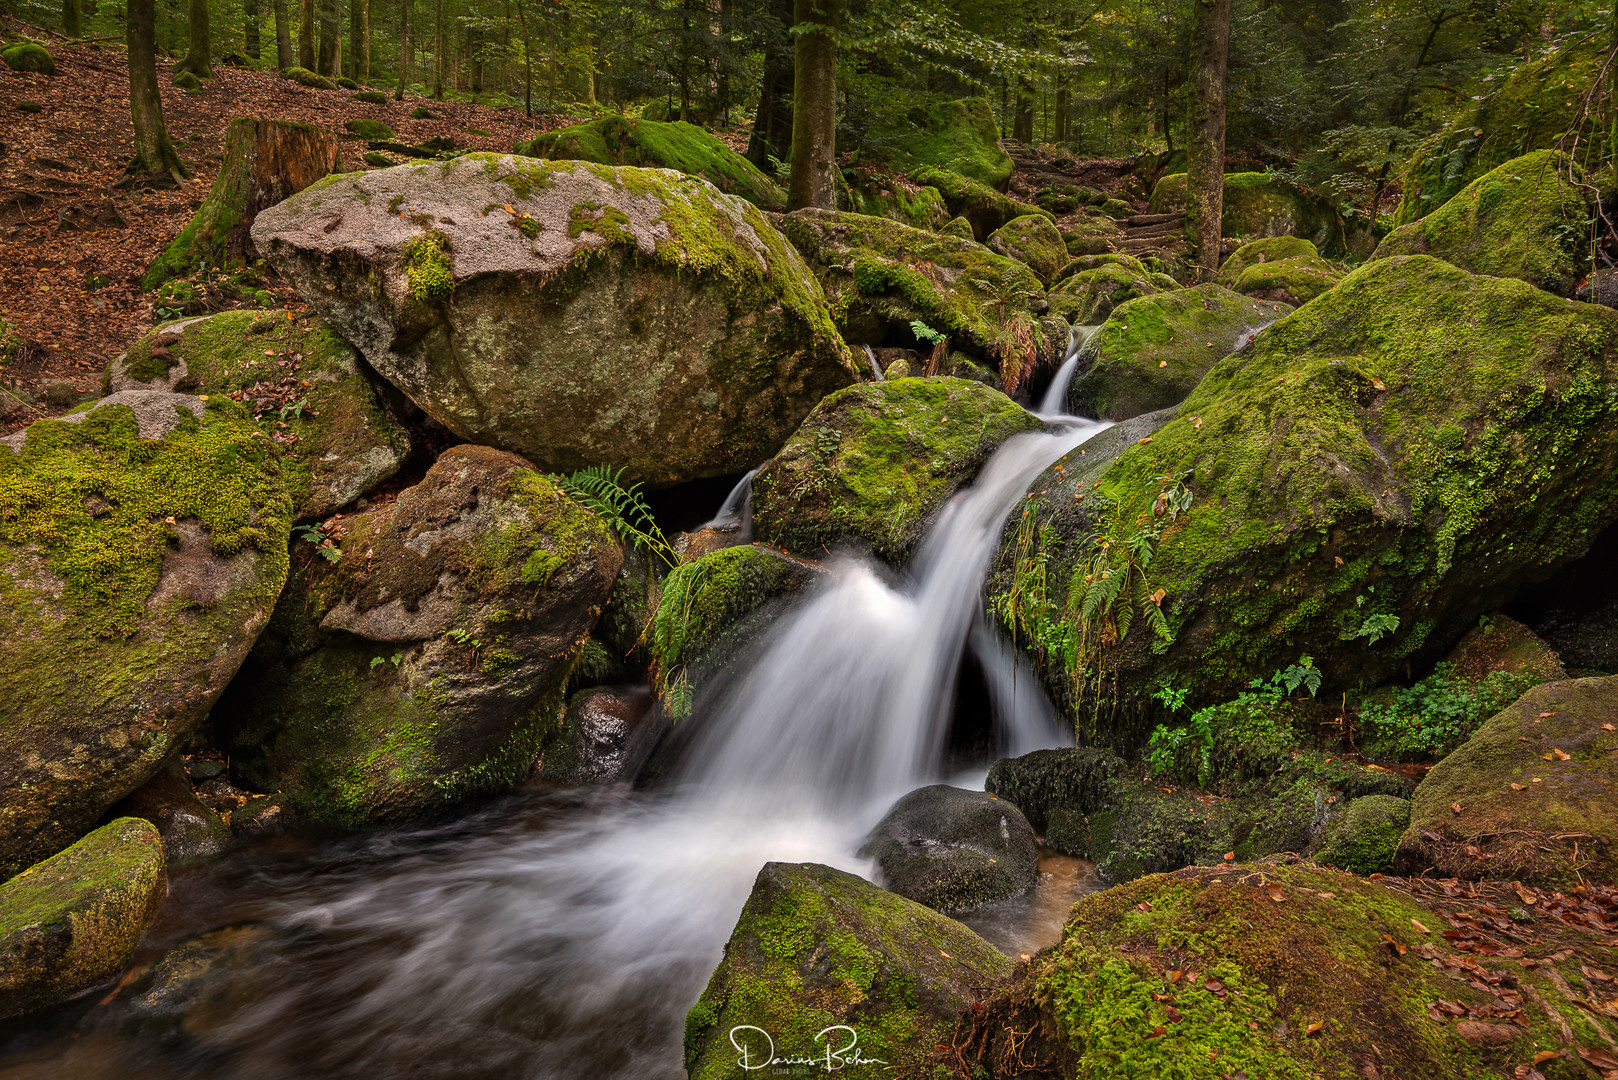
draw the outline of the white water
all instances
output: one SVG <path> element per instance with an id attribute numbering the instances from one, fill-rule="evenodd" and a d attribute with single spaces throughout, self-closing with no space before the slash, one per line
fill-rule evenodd
<path id="1" fill-rule="evenodd" d="M 1063 363 L 1058 370 L 1037 409 L 1037 414 L 1048 419 L 1054 419 L 1068 415 L 1066 401 L 1073 377 L 1092 340 L 1103 324 L 1073 327 L 1070 333 L 1070 343 Z"/>
<path id="2" fill-rule="evenodd" d="M 885 376 L 879 365 L 874 353 L 873 347 L 865 343 L 862 347 L 868 358 L 875 380 L 879 382 L 885 381 Z"/>
<path id="3" fill-rule="evenodd" d="M 740 528 L 745 536 L 751 534 L 751 504 L 752 492 L 751 485 L 760 468 L 754 468 L 745 474 L 731 490 L 713 518 L 693 531 L 699 531 L 711 528 Z"/>
<path id="4" fill-rule="evenodd" d="M 250 992 L 251 1005 L 206 1038 L 230 1057 L 193 1074 L 271 1080 L 345 1076 L 679 1078 L 682 1019 L 716 963 L 759 868 L 768 860 L 824 862 L 870 876 L 870 867 L 852 855 L 863 835 L 898 795 L 941 778 L 951 697 L 964 648 L 973 638 L 1002 715 L 1001 742 L 1015 754 L 1064 741 L 1033 682 L 983 622 L 981 584 L 1008 515 L 1037 473 L 1107 425 L 1070 418 L 1052 432 L 1017 436 L 991 457 L 976 483 L 949 503 L 901 582 L 857 557 L 835 558 L 827 583 L 762 642 L 756 661 L 720 700 L 683 724 L 700 724 L 675 789 L 655 796 L 599 795 L 587 810 L 537 830 L 520 822 L 479 830 L 460 824 L 451 842 L 419 833 L 373 838 L 294 889 L 281 889 L 271 921 L 305 928 L 312 937 L 289 946 L 277 982 Z"/>

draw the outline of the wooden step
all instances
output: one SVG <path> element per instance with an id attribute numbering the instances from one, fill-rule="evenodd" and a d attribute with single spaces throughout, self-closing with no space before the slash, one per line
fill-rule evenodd
<path id="1" fill-rule="evenodd" d="M 1175 223 L 1171 222 L 1149 227 L 1133 227 L 1127 230 L 1125 234 L 1126 239 L 1152 238 L 1174 236 L 1182 233 L 1184 228 L 1183 223 Z"/>
<path id="2" fill-rule="evenodd" d="M 1185 218 L 1185 213 L 1182 211 L 1174 213 L 1158 214 L 1141 214 L 1133 215 L 1127 219 L 1127 225 L 1132 226 L 1152 226 L 1175 222 L 1183 222 Z"/>

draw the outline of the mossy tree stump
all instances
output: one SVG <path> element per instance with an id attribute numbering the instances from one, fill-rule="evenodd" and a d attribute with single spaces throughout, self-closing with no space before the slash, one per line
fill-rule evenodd
<path id="1" fill-rule="evenodd" d="M 206 200 L 183 230 L 150 267 L 141 282 L 145 289 L 154 289 L 172 278 L 183 276 L 202 266 L 224 266 L 254 257 L 249 231 L 258 213 L 337 170 L 338 146 L 335 134 L 315 126 L 260 118 L 233 119 L 227 131 L 223 166 Z"/>

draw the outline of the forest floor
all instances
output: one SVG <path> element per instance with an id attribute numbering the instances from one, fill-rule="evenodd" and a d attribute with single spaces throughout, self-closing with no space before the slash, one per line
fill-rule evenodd
<path id="1" fill-rule="evenodd" d="M 19 355 L 0 359 L 0 389 L 23 392 L 35 401 L 28 414 L 0 424 L 0 435 L 63 408 L 42 401 L 42 388 L 65 379 L 81 392 L 97 389 L 103 368 L 154 322 L 156 295 L 140 290 L 138 279 L 195 212 L 216 178 L 225 128 L 235 116 L 260 116 L 310 123 L 341 133 L 346 120 L 367 117 L 387 123 L 399 142 L 417 145 L 436 137 L 451 137 L 458 148 L 505 152 L 534 133 L 574 122 L 560 115 L 524 116 L 522 110 L 406 96 L 380 105 L 350 101 L 352 91 L 308 89 L 270 72 L 219 67 L 200 93 L 187 94 L 170 84 L 164 63 L 159 76 L 167 131 L 193 176 L 182 189 L 114 189 L 133 147 L 126 54 L 120 47 L 51 42 L 57 73 L 51 77 L 0 69 L 0 315 L 20 342 Z M 365 143 L 345 136 L 341 144 L 342 168 L 362 169 Z M 440 119 L 411 119 L 411 111 L 424 105 Z M 12 26 L 40 39 L 50 35 L 36 27 Z M 289 289 L 283 291 L 288 306 L 301 307 Z"/>

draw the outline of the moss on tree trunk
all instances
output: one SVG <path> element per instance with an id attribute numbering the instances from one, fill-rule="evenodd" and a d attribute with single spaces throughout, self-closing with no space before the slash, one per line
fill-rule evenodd
<path id="1" fill-rule="evenodd" d="M 337 169 L 337 143 L 333 134 L 309 125 L 255 118 L 234 119 L 226 132 L 224 163 L 209 195 L 190 222 L 149 269 L 141 282 L 149 290 L 172 278 L 185 275 L 200 266 L 223 266 L 253 257 L 248 231 L 258 214 Z"/>
<path id="2" fill-rule="evenodd" d="M 189 0 L 189 44 L 187 56 L 176 66 L 176 71 L 190 71 L 199 78 L 212 78 L 214 74 L 211 63 L 211 27 L 208 0 Z"/>
<path id="3" fill-rule="evenodd" d="M 1224 155 L 1226 124 L 1226 74 L 1232 11 L 1232 0 L 1196 0 L 1193 31 L 1194 67 L 1187 130 L 1187 238 L 1196 246 L 1198 267 L 1202 280 L 1211 280 L 1218 270 L 1221 252 Z"/>
<path id="4" fill-rule="evenodd" d="M 127 0 L 126 17 L 131 113 L 134 136 L 134 153 L 125 170 L 129 181 L 167 178 L 178 184 L 188 173 L 169 139 L 164 122 L 156 72 L 155 0 Z"/>
<path id="5" fill-rule="evenodd" d="M 803 32 L 796 38 L 791 173 L 788 200 L 789 211 L 809 207 L 835 209 L 834 171 L 835 167 L 836 47 L 834 34 L 838 13 L 838 0 L 795 0 L 794 16 L 797 26 L 814 25 L 816 29 Z"/>

